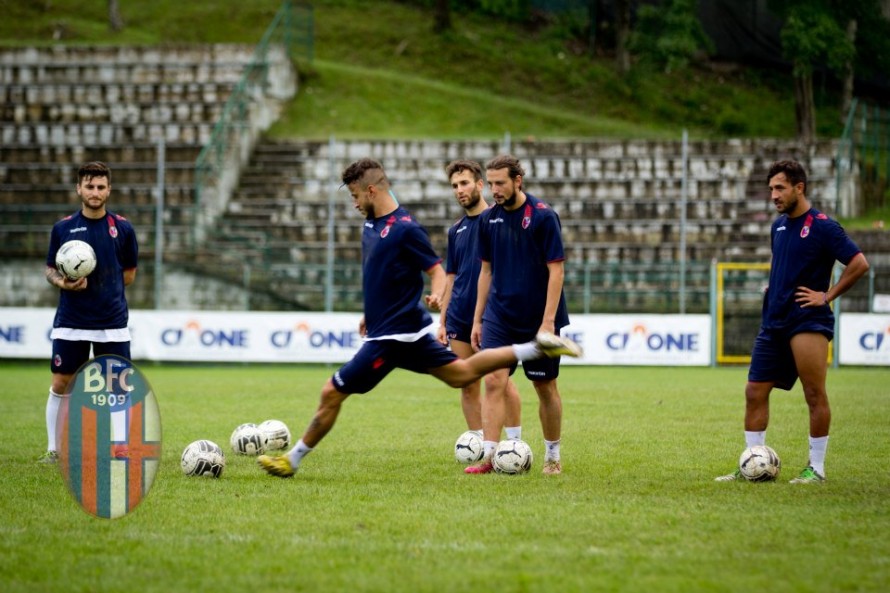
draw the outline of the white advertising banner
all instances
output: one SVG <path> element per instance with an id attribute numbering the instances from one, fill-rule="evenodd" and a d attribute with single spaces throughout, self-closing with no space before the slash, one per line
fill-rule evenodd
<path id="1" fill-rule="evenodd" d="M 839 352 L 839 364 L 858 365 L 875 365 L 890 366 L 890 314 L 876 314 L 842 313 L 839 318 L 839 335 L 837 345 Z"/>
<path id="2" fill-rule="evenodd" d="M 132 310 L 130 316 L 133 360 L 213 362 L 306 362 L 341 363 L 350 359 L 363 343 L 357 329 L 361 314 L 344 313 L 220 312 Z M 600 365 L 632 365 L 705 366 L 712 364 L 712 329 L 709 315 L 571 315 L 572 323 L 562 332 L 583 345 L 585 353 L 582 359 L 563 358 L 563 364 Z M 890 315 L 842 313 L 837 340 L 840 364 L 890 366 Z M 0 308 L 0 358 L 49 358 L 51 350 L 50 333 L 55 310 L 48 308 Z"/>
<path id="3" fill-rule="evenodd" d="M 711 364 L 711 323 L 709 315 L 623 315 L 570 315 L 571 324 L 561 332 L 579 343 L 584 347 L 584 359 L 562 358 L 562 364 L 623 365 L 707 366 Z"/>
<path id="4" fill-rule="evenodd" d="M 349 360 L 362 344 L 358 326 L 361 315 L 352 313 L 333 313 L 223 312 L 130 310 L 131 353 L 134 360 L 216 362 L 342 362 Z M 33 358 L 49 358 L 51 351 L 50 333 L 55 309 L 1 308 L 0 313 L 0 357 Z"/>

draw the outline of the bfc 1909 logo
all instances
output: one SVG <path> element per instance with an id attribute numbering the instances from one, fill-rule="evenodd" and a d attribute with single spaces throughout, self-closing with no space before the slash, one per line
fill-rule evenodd
<path id="1" fill-rule="evenodd" d="M 59 411 L 56 434 L 59 451 L 59 467 L 69 491 L 85 511 L 97 517 L 117 518 L 135 509 L 148 493 L 154 481 L 161 457 L 161 432 L 159 408 L 153 392 L 145 377 L 129 360 L 116 356 L 104 355 L 86 363 L 74 376 Z"/>

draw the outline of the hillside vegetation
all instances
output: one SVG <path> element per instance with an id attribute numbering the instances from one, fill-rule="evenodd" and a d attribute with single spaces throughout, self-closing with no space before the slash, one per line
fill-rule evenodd
<path id="1" fill-rule="evenodd" d="M 677 138 L 686 127 L 693 137 L 793 137 L 794 111 L 790 74 L 724 64 L 703 64 L 669 75 L 637 64 L 625 78 L 618 74 L 609 55 L 592 58 L 568 40 L 565 28 L 555 24 L 531 29 L 480 14 L 453 11 L 453 30 L 445 34 L 434 34 L 432 12 L 390 0 L 329 0 L 315 3 L 313 60 L 306 59 L 303 47 L 295 51 L 302 77 L 301 92 L 270 133 L 277 137 L 493 138 L 508 132 L 515 137 L 622 137 Z M 110 30 L 104 1 L 54 0 L 0 0 L 6 18 L 0 24 L 0 38 L 5 45 L 102 44 L 257 43 L 281 4 L 278 0 L 239 2 L 219 0 L 120 2 L 125 28 L 117 33 Z M 832 137 L 840 134 L 835 97 L 819 87 L 817 96 L 819 135 Z"/>

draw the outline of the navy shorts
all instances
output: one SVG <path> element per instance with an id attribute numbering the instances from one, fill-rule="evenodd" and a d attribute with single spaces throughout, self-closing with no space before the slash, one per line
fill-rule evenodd
<path id="1" fill-rule="evenodd" d="M 528 342 L 534 340 L 536 332 L 528 333 L 516 331 L 502 325 L 489 321 L 485 321 L 482 326 L 482 334 L 481 345 L 483 349 L 499 347 Z M 526 377 L 533 381 L 547 381 L 556 379 L 559 375 L 560 357 L 523 361 L 522 366 Z M 509 370 L 511 376 L 516 370 L 518 363 L 514 363 Z M 560 328 L 556 328 L 558 334 Z"/>
<path id="2" fill-rule="evenodd" d="M 446 319 L 446 335 L 449 341 L 451 340 L 455 340 L 467 343 L 471 343 L 471 337 L 472 325 L 467 325 L 463 323 L 456 322 Z"/>
<path id="3" fill-rule="evenodd" d="M 395 368 L 402 368 L 418 373 L 428 374 L 430 369 L 441 367 L 458 359 L 456 355 L 439 342 L 430 333 L 415 342 L 402 342 L 395 340 L 366 341 L 353 358 L 339 369 L 332 377 L 332 381 L 337 390 L 344 394 L 366 393 L 374 388 Z"/>
<path id="4" fill-rule="evenodd" d="M 53 339 L 51 366 L 51 373 L 73 374 L 90 359 L 90 352 L 92 347 L 94 357 L 107 354 L 130 360 L 130 342 L 103 342 L 75 341 L 59 339 Z"/>
<path id="5" fill-rule="evenodd" d="M 792 329 L 772 330 L 761 328 L 755 340 L 748 375 L 748 382 L 774 382 L 777 388 L 785 390 L 791 390 L 798 379 L 798 373 L 790 343 L 792 337 L 801 333 L 819 333 L 825 335 L 830 342 L 833 338 L 833 327 L 827 325 L 826 322 L 811 321 L 796 326 Z"/>

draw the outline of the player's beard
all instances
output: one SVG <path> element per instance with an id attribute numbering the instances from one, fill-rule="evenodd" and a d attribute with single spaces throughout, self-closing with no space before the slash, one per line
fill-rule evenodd
<path id="1" fill-rule="evenodd" d="M 481 199 L 481 192 L 475 188 L 471 193 L 468 202 L 462 207 L 467 211 L 471 211 L 477 206 Z"/>
<path id="2" fill-rule="evenodd" d="M 512 209 L 516 204 L 518 196 L 518 193 L 514 187 L 512 192 L 509 196 L 505 197 L 501 203 L 501 207 L 502 206 L 508 210 Z"/>

